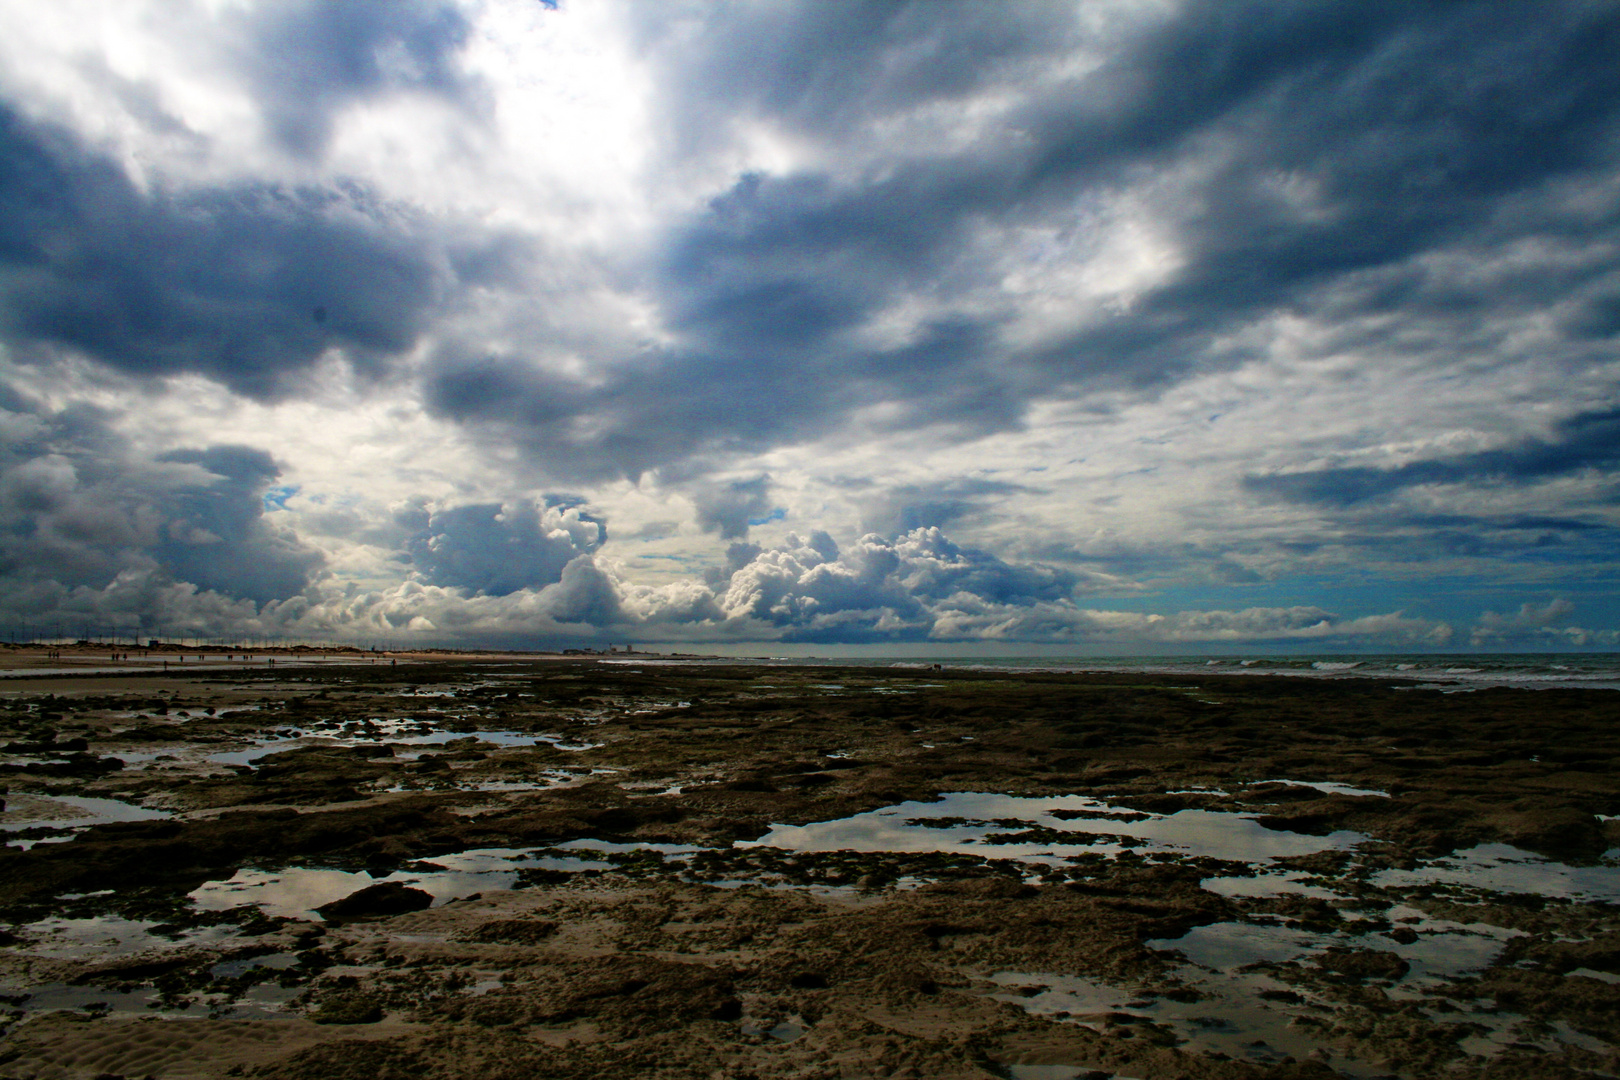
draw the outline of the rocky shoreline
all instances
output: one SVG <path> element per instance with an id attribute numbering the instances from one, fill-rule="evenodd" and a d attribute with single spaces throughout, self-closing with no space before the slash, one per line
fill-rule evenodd
<path id="1" fill-rule="evenodd" d="M 1610 691 L 1494 689 L 1452 694 L 1402 681 L 1147 676 L 492 659 L 12 679 L 0 704 L 0 770 L 8 844 L 0 853 L 1 1077 L 918 1076 L 940 1077 L 1599 1076 L 1620 1072 L 1620 871 L 1607 855 L 1620 841 L 1620 740 Z"/>

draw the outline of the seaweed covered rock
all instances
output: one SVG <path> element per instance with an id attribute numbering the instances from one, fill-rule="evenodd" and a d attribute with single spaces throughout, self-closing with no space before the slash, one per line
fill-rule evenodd
<path id="1" fill-rule="evenodd" d="M 340 899 L 315 908 L 328 922 L 399 915 L 431 907 L 433 895 L 423 890 L 410 887 L 398 882 L 384 882 L 369 886 Z"/>
<path id="2" fill-rule="evenodd" d="M 1316 958 L 1316 963 L 1325 970 L 1347 978 L 1361 979 L 1366 978 L 1393 980 L 1403 976 L 1409 971 L 1409 964 L 1405 959 L 1391 952 L 1367 949 L 1350 949 L 1334 947 L 1327 950 Z"/>

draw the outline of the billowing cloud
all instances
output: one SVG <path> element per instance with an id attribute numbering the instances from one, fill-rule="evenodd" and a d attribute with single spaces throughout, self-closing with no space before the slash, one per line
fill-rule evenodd
<path id="1" fill-rule="evenodd" d="M 1560 308 L 1550 349 L 1575 363 L 1600 351 L 1616 284 L 1612 260 L 1581 255 L 1614 243 L 1614 220 L 1581 200 L 1610 176 L 1619 77 L 1596 56 L 1620 31 L 1607 9 L 1571 3 L 1522 17 L 1482 4 L 1361 7 L 1198 4 L 1086 21 L 1078 10 L 1041 9 L 987 21 L 972 4 L 896 5 L 833 21 L 812 5 L 718 10 L 696 30 L 690 13 L 642 13 L 634 30 L 667 94 L 676 170 L 713 158 L 746 157 L 759 131 L 781 132 L 791 164 L 736 173 L 662 229 L 632 285 L 652 309 L 655 329 L 628 355 L 574 378 L 517 350 L 474 361 L 453 352 L 428 372 L 427 399 L 440 414 L 523 443 L 559 469 L 644 471 L 749 453 L 841 431 L 929 429 L 959 440 L 1018 428 L 1040 401 L 1101 390 L 1153 393 L 1178 380 L 1255 360 L 1254 331 L 1280 314 L 1331 319 L 1357 335 L 1356 352 L 1427 353 L 1436 366 L 1480 362 L 1454 345 L 1485 340 L 1499 363 L 1515 358 L 1526 321 Z M 1480 266 L 1512 253 L 1511 272 L 1481 276 Z"/>
<path id="2" fill-rule="evenodd" d="M 476 95 L 476 85 L 458 65 L 458 55 L 471 31 L 465 15 L 455 5 L 421 0 L 401 0 L 384 4 L 355 4 L 334 0 L 298 0 L 257 8 L 238 17 L 244 39 L 238 53 L 252 81 L 271 137 L 286 150 L 299 155 L 316 155 L 325 149 L 336 114 L 350 103 L 413 90 L 462 103 Z"/>
<path id="3" fill-rule="evenodd" d="M 1084 645 L 1138 643 L 1205 645 L 1212 643 L 1314 641 L 1374 641 L 1445 645 L 1453 632 L 1445 623 L 1390 614 L 1349 619 L 1317 607 L 1253 608 L 1237 611 L 1187 611 L 1164 615 L 1081 607 L 1074 597 L 1083 584 L 1075 574 L 1054 567 L 1010 564 L 984 552 L 959 547 L 937 528 L 916 529 L 891 541 L 870 534 L 844 552 L 822 533 L 805 540 L 793 535 L 779 548 L 763 551 L 732 574 L 725 590 L 715 598 L 728 619 L 774 628 L 783 640 L 822 641 L 858 640 L 923 641 L 990 640 Z"/>
<path id="4" fill-rule="evenodd" d="M 1620 624 L 1617 529 L 1620 291 L 1620 10 L 1598 3 L 1293 4 L 1222 0 L 987 8 L 980 3 L 537 4 L 529 0 L 306 1 L 84 8 L 66 0 L 43 13 L 0 15 L 0 378 L 18 389 L 0 418 L 0 577 L 15 612 L 107 612 L 261 632 L 521 641 L 611 634 L 685 641 L 928 642 L 1447 647 L 1453 625 L 1479 647 L 1591 646 Z M 1578 593 L 1582 624 L 1539 605 Z"/>
<path id="5" fill-rule="evenodd" d="M 424 527 L 407 541 L 406 548 L 421 580 L 428 584 L 464 589 L 474 593 L 501 596 L 526 588 L 539 588 L 563 581 L 566 569 L 598 549 L 606 539 L 606 526 L 576 505 L 540 505 L 521 500 L 507 505 L 489 504 L 454 507 L 433 513 Z M 606 608 L 584 602 L 580 610 L 600 615 Z M 582 588 L 576 580 L 569 588 Z M 586 571 L 576 570 L 575 578 Z"/>
<path id="6" fill-rule="evenodd" d="M 281 472 L 276 462 L 261 449 L 226 445 L 197 450 L 177 450 L 158 457 L 158 463 L 173 462 L 198 466 L 208 474 L 203 483 L 175 489 L 172 516 L 162 530 L 152 554 L 171 576 L 220 593 L 265 602 L 298 594 L 324 560 L 289 530 L 275 528 L 266 521 L 265 492 Z"/>
<path id="7" fill-rule="evenodd" d="M 762 476 L 751 479 L 701 485 L 694 497 L 697 510 L 697 523 L 702 529 L 715 531 L 723 539 L 735 539 L 746 536 L 751 524 L 762 523 L 770 512 L 769 477 Z"/>
<path id="8" fill-rule="evenodd" d="M 299 393 L 295 379 L 323 356 L 339 355 L 360 369 L 374 369 L 412 346 L 448 272 L 400 208 L 384 207 L 362 190 L 334 186 L 296 187 L 250 183 L 186 193 L 139 190 L 115 162 L 86 148 L 66 132 L 39 127 L 0 105 L 0 318 L 9 342 L 27 356 L 45 346 L 81 352 L 123 373 L 151 377 L 193 372 L 213 377 L 240 393 L 256 396 Z"/>
<path id="9" fill-rule="evenodd" d="M 325 558 L 266 513 L 265 496 L 281 469 L 265 451 L 237 445 L 218 445 L 144 457 L 109 425 L 109 416 L 83 406 L 57 411 L 12 393 L 0 415 L 8 439 L 0 463 L 0 565 L 7 580 L 12 614 L 27 611 L 29 593 L 53 594 L 77 588 L 115 591 L 121 613 L 140 616 L 126 607 L 136 581 L 179 582 L 237 601 L 263 603 L 299 594 L 321 570 Z"/>
<path id="10" fill-rule="evenodd" d="M 1517 611 L 1505 614 L 1487 610 L 1480 615 L 1470 635 L 1471 643 L 1477 647 L 1517 646 L 1523 648 L 1544 648 L 1550 645 L 1579 648 L 1605 647 L 1610 648 L 1620 643 L 1620 636 L 1611 629 L 1596 631 L 1579 626 L 1572 619 L 1577 606 L 1566 598 L 1557 597 L 1543 603 L 1525 602 Z"/>

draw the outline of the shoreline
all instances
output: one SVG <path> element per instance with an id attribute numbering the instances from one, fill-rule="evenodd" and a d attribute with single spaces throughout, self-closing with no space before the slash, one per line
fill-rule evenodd
<path id="1" fill-rule="evenodd" d="M 1099 1073 L 1152 1080 L 1290 1080 L 1387 1075 L 1436 1080 L 1497 1068 L 1533 1080 L 1620 1069 L 1620 978 L 1611 944 L 1620 932 L 1620 740 L 1605 691 L 1445 693 L 1368 678 L 1034 672 L 721 662 L 652 665 L 504 655 L 478 660 L 171 668 L 166 678 L 67 675 L 9 682 L 1 696 L 0 992 L 12 1010 L 0 1041 L 0 1075 L 252 1075 L 270 1080 L 411 1070 L 420 1075 L 643 1075 L 1068 1077 Z"/>
<path id="2" fill-rule="evenodd" d="M 766 666 L 813 670 L 842 669 L 996 673 L 1011 675 L 1139 675 L 1145 677 L 1238 676 L 1289 677 L 1317 680 L 1371 680 L 1453 692 L 1500 686 L 1533 689 L 1578 688 L 1620 691 L 1620 653 L 1559 653 L 1347 654 L 1287 656 L 1059 657 L 739 657 L 694 653 L 423 649 L 383 651 L 347 647 L 281 646 L 251 650 L 182 648 L 172 643 L 156 649 L 126 650 L 80 645 L 59 647 L 0 643 L 0 685 L 19 678 L 60 678 L 169 673 L 187 670 L 248 670 L 285 664 L 315 666 L 346 665 L 365 666 L 410 664 L 595 662 L 608 665 L 677 666 Z"/>

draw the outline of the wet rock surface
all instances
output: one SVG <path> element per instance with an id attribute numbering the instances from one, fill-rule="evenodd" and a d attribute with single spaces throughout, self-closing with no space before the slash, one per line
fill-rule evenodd
<path id="1" fill-rule="evenodd" d="M 433 896 L 424 890 L 411 888 L 398 882 L 387 882 L 368 886 L 341 899 L 324 904 L 314 909 L 329 923 L 359 919 L 392 916 L 431 907 Z"/>
<path id="2" fill-rule="evenodd" d="M 1620 800 L 1620 745 L 1609 691 L 1492 689 L 1459 695 L 1372 680 L 1094 675 L 886 669 L 504 661 L 29 680 L 0 697 L 6 847 L 0 851 L 0 1077 L 925 1076 L 1596 1076 L 1620 1073 L 1620 888 L 1610 853 Z"/>

